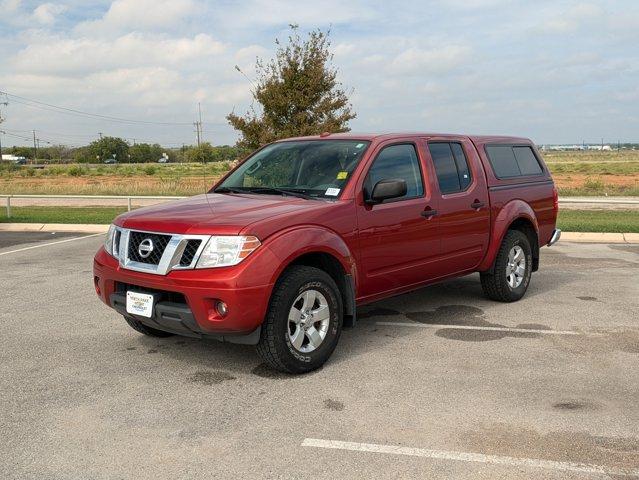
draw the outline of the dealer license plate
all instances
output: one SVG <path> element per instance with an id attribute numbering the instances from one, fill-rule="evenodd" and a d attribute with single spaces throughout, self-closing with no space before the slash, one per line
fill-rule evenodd
<path id="1" fill-rule="evenodd" d="M 129 313 L 146 317 L 151 318 L 153 314 L 153 302 L 154 298 L 153 295 L 129 291 L 127 291 L 126 310 Z"/>

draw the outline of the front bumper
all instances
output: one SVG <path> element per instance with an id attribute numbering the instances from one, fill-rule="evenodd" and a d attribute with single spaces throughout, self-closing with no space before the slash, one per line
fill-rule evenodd
<path id="1" fill-rule="evenodd" d="M 264 319 L 273 285 L 247 286 L 246 275 L 251 275 L 245 269 L 230 267 L 196 270 L 175 270 L 166 275 L 159 275 L 123 269 L 117 260 L 109 255 L 101 248 L 95 256 L 93 269 L 96 292 L 102 301 L 124 315 L 131 316 L 153 328 L 189 336 L 235 337 L 254 334 Z M 150 319 L 131 315 L 126 312 L 126 289 L 155 293 L 159 296 L 154 308 L 154 316 Z M 221 316 L 215 307 L 219 300 L 227 304 L 228 310 L 227 315 Z"/>

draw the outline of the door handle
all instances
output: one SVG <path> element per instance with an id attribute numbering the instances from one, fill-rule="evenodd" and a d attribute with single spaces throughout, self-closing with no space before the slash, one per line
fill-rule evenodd
<path id="1" fill-rule="evenodd" d="M 426 218 L 429 218 L 434 216 L 437 214 L 437 210 L 429 209 L 425 209 L 419 214 L 422 216 Z"/>
<path id="2" fill-rule="evenodd" d="M 477 200 L 471 204 L 471 208 L 476 209 L 477 209 L 481 208 L 485 206 L 485 203 Z"/>

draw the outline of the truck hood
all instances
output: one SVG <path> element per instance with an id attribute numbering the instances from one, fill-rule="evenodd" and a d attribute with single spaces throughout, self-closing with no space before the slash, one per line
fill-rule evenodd
<path id="1" fill-rule="evenodd" d="M 273 217 L 290 215 L 294 217 L 296 212 L 330 208 L 331 202 L 308 200 L 293 197 L 253 194 L 212 194 L 201 195 L 142 208 L 123 214 L 116 219 L 115 223 L 125 228 L 149 231 L 182 234 L 210 234 L 237 235 L 254 223 L 266 220 L 271 221 Z"/>

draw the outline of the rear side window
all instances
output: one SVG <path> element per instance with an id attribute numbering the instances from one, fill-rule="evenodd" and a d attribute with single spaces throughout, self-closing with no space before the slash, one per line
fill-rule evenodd
<path id="1" fill-rule="evenodd" d="M 519 147 L 513 147 L 514 155 L 522 175 L 537 175 L 542 173 L 542 169 L 531 148 L 526 146 Z"/>
<path id="2" fill-rule="evenodd" d="M 467 160 L 462 147 L 459 143 L 439 142 L 433 142 L 428 144 L 429 149 L 437 175 L 439 187 L 442 194 L 458 192 L 466 189 L 471 184 L 471 176 Z"/>
<path id="3" fill-rule="evenodd" d="M 495 174 L 498 178 L 508 178 L 532 175 L 537 175 L 542 173 L 542 169 L 531 147 L 527 146 L 497 145 L 487 145 L 486 151 Z"/>
<path id="4" fill-rule="evenodd" d="M 387 146 L 379 153 L 369 171 L 366 183 L 367 192 L 372 192 L 374 185 L 381 180 L 396 179 L 401 179 L 405 181 L 407 185 L 407 192 L 405 198 L 422 196 L 424 192 L 420 166 L 414 145 L 408 144 Z"/>

